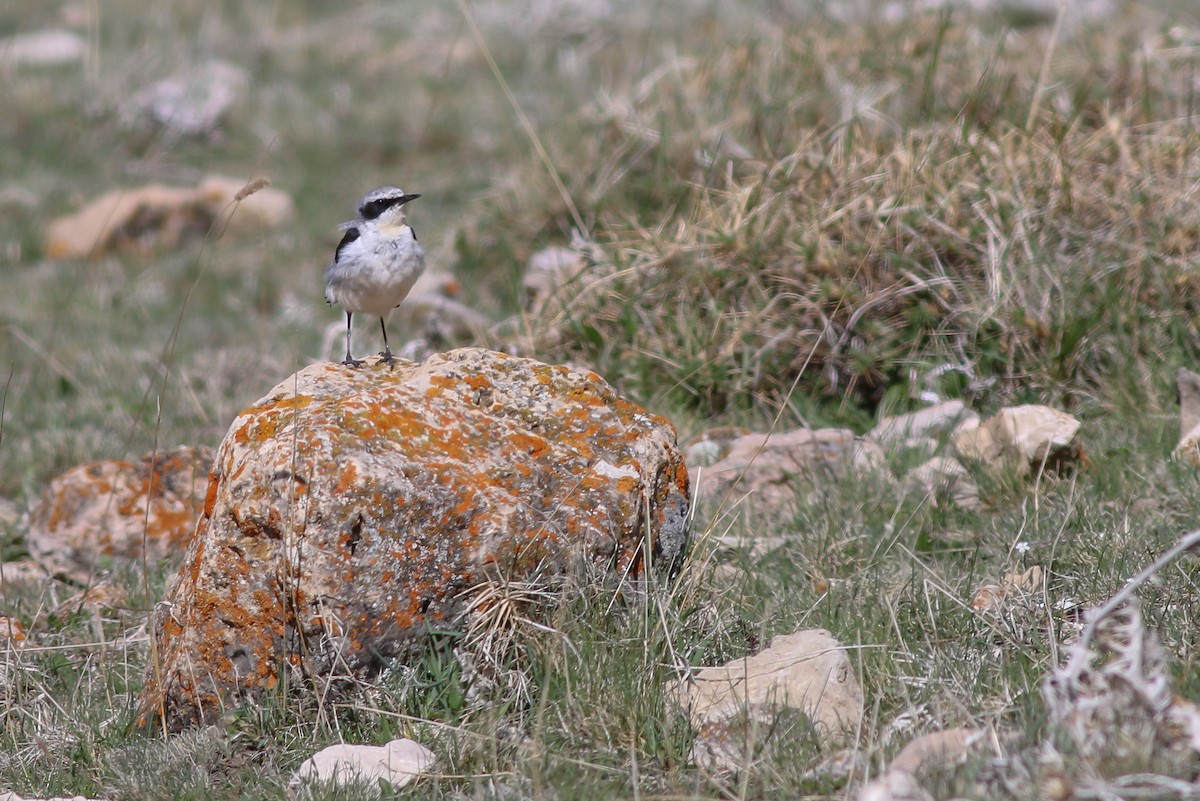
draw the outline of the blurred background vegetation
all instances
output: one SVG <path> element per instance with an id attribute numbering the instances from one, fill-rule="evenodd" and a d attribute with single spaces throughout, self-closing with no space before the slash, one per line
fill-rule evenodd
<path id="1" fill-rule="evenodd" d="M 87 42 L 81 60 L 54 68 L 7 64 L 0 88 L 0 271 L 0 364 L 7 366 L 0 494 L 29 493 L 56 469 L 90 458 L 140 454 L 157 442 L 214 444 L 237 411 L 321 352 L 325 330 L 341 316 L 322 302 L 322 271 L 356 199 L 370 187 L 391 182 L 424 195 L 410 215 L 436 269 L 457 274 L 470 304 L 497 321 L 521 314 L 523 266 L 539 247 L 584 241 L 587 267 L 540 315 L 496 330 L 489 343 L 546 359 L 583 361 L 690 432 L 715 422 L 834 420 L 862 427 L 880 413 L 921 406 L 921 392 L 991 404 L 1038 397 L 1081 410 L 1145 410 L 1169 402 L 1172 368 L 1196 357 L 1197 248 L 1196 11 L 1190 4 L 1076 1 L 1057 27 L 1054 4 L 1009 0 L 992 4 L 654 2 L 392 3 L 12 3 L 0 13 L 0 35 L 66 27 Z M 44 257 L 46 223 L 111 189 L 148 183 L 191 184 L 211 173 L 265 178 L 294 197 L 299 216 L 285 227 L 64 262 Z M 137 112 L 136 98 L 163 77 L 195 75 L 214 59 L 235 65 L 248 79 L 226 114 L 201 134 L 179 134 Z"/>

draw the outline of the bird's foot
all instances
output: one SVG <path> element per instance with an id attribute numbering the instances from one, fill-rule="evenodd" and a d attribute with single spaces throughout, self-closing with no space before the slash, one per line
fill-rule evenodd
<path id="1" fill-rule="evenodd" d="M 386 349 L 378 354 L 382 363 L 387 364 L 390 369 L 394 369 L 395 359 L 390 349 Z"/>
<path id="2" fill-rule="evenodd" d="M 365 364 L 364 360 L 352 358 L 348 353 L 346 357 L 341 363 L 346 366 L 352 369 L 356 369 L 361 367 Z"/>

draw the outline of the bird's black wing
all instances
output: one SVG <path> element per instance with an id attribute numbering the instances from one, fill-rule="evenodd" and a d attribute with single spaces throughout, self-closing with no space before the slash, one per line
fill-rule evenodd
<path id="1" fill-rule="evenodd" d="M 338 245 L 335 253 L 334 262 L 336 263 L 340 258 L 341 253 L 345 247 L 359 238 L 361 234 L 357 227 L 349 227 L 346 231 L 343 237 Z"/>

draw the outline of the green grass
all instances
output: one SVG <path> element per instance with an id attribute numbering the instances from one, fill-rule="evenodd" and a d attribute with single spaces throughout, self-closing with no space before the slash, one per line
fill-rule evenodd
<path id="1" fill-rule="evenodd" d="M 451 4 L 175 4 L 163 9 L 117 0 L 79 6 L 98 15 L 84 32 L 94 53 L 86 65 L 11 72 L 0 85 L 0 387 L 0 496 L 26 509 L 56 472 L 89 459 L 126 458 L 184 443 L 215 446 L 236 414 L 320 353 L 326 328 L 342 318 L 322 302 L 321 274 L 349 209 L 366 188 L 393 182 L 424 195 L 410 213 L 433 266 L 459 275 L 469 303 L 498 320 L 520 314 L 522 265 L 543 245 L 568 245 L 581 217 L 589 266 L 536 318 L 496 329 L 494 342 L 544 359 L 584 362 L 690 436 L 716 425 L 844 425 L 865 431 L 879 415 L 918 408 L 920 390 L 963 399 L 985 414 L 1011 402 L 1049 402 L 1082 418 L 1086 460 L 1076 472 L 1029 481 L 979 470 L 984 510 L 938 509 L 883 482 L 836 484 L 767 526 L 728 516 L 694 532 L 697 546 L 674 586 L 618 604 L 604 583 L 531 608 L 553 631 L 531 631 L 497 655 L 501 678 L 493 689 L 468 686 L 449 633 L 357 695 L 328 707 L 291 694 L 168 742 L 131 726 L 147 655 L 139 627 L 167 577 L 117 574 L 131 602 L 95 615 L 63 606 L 69 587 L 6 592 L 0 613 L 21 621 L 44 648 L 8 654 L 0 687 L 0 791 L 121 798 L 284 798 L 291 771 L 323 744 L 411 736 L 437 751 L 442 775 L 404 791 L 411 799 L 849 797 L 915 734 L 953 726 L 992 726 L 1005 732 L 1006 754 L 929 780 L 938 797 L 1034 797 L 1045 743 L 1056 742 L 1040 689 L 1073 629 L 1055 602 L 1101 603 L 1200 519 L 1200 477 L 1167 458 L 1176 436 L 1174 368 L 1200 363 L 1196 97 L 1200 16 L 1186 1 L 1122 5 L 1111 19 L 1064 28 L 991 14 L 921 13 L 899 22 L 745 4 L 613 2 L 611 14 L 531 2 L 520 14 L 493 3 L 467 5 L 567 194 L 562 193 L 501 89 L 460 10 Z M 808 775 L 830 751 L 797 716 L 780 715 L 751 771 L 708 776 L 688 759 L 694 736 L 662 690 L 684 668 L 748 656 L 796 627 L 826 627 L 847 646 L 867 700 L 859 747 L 865 766 L 847 782 Z M 267 177 L 296 200 L 298 220 L 284 229 L 208 238 L 173 251 L 53 263 L 41 252 L 44 224 L 115 186 L 189 181 L 208 172 Z M 120 104 L 145 84 L 213 57 L 248 69 L 252 85 L 213 139 L 175 141 L 121 121 Z M 1176 693 L 1198 699 L 1195 567 L 1184 558 L 1140 591 L 1145 619 L 1161 636 Z M 977 587 L 1035 564 L 1048 570 L 1048 602 L 989 619 L 968 608 Z M 783 545 L 761 556 L 712 556 L 706 535 L 725 529 L 782 537 Z M 24 3 L 0 11 L 0 36 L 56 24 L 55 8 Z M 1161 755 L 1105 768 L 1196 776 L 1196 759 L 1172 763 Z M 23 552 L 19 524 L 0 530 L 5 555 Z M 1067 771 L 1078 781 L 1103 755 Z"/>

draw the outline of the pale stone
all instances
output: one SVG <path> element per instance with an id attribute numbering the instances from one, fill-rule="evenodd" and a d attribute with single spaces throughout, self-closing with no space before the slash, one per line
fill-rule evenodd
<path id="1" fill-rule="evenodd" d="M 531 315 L 536 316 L 542 313 L 549 302 L 558 295 L 565 285 L 577 278 L 586 267 L 586 261 L 582 253 L 575 249 L 558 246 L 552 246 L 538 251 L 530 257 L 522 282 L 526 298 L 526 307 Z"/>
<path id="2" fill-rule="evenodd" d="M 858 801 L 933 801 L 933 796 L 921 786 L 913 775 L 904 771 L 889 771 L 878 778 L 869 782 L 862 787 L 858 796 Z"/>
<path id="3" fill-rule="evenodd" d="M 968 470 L 960 463 L 951 457 L 939 456 L 931 459 L 911 470 L 903 480 L 904 486 L 911 492 L 918 492 L 930 497 L 932 503 L 936 506 L 941 498 L 948 498 L 959 508 L 974 510 L 980 508 L 979 488 Z"/>
<path id="4" fill-rule="evenodd" d="M 409 295 L 401 306 L 391 314 L 390 322 L 397 322 L 403 330 L 420 336 L 431 352 L 421 355 L 426 356 L 450 346 L 458 346 L 489 341 L 489 332 L 492 322 L 487 316 L 457 300 L 433 293 L 414 293 Z"/>
<path id="5" fill-rule="evenodd" d="M 985 740 L 987 730 L 972 728 L 954 728 L 941 731 L 931 732 L 917 737 L 908 743 L 892 761 L 888 768 L 889 772 L 903 771 L 915 775 L 920 771 L 954 766 L 960 764 Z"/>
<path id="6" fill-rule="evenodd" d="M 23 66 L 51 66 L 81 62 L 86 55 L 87 43 L 82 37 L 69 31 L 61 29 L 49 29 L 14 35 L 0 40 L 0 68 L 13 68 Z"/>
<path id="7" fill-rule="evenodd" d="M 249 74 L 242 68 L 229 62 L 213 59 L 161 80 L 134 95 L 122 113 L 129 123 L 141 118 L 149 119 L 162 126 L 170 136 L 202 136 L 212 134 L 226 113 L 244 96 L 249 85 Z"/>
<path id="8" fill-rule="evenodd" d="M 152 232 L 156 242 L 171 248 L 183 238 L 183 218 L 178 210 L 189 209 L 194 200 L 193 189 L 152 185 L 135 189 L 118 189 L 100 196 L 75 213 L 53 220 L 47 228 L 44 247 L 47 256 L 54 259 L 67 258 L 95 257 L 114 247 L 126 248 L 134 243 L 144 248 Z M 196 225 L 207 230 L 209 221 Z"/>
<path id="9" fill-rule="evenodd" d="M 865 436 L 884 445 L 893 445 L 908 440 L 925 438 L 947 433 L 973 420 L 977 423 L 979 418 L 973 411 L 968 410 L 962 401 L 952 400 L 912 413 L 884 418 Z"/>
<path id="10" fill-rule="evenodd" d="M 685 457 L 690 469 L 698 467 L 708 467 L 720 460 L 722 451 L 720 443 L 714 440 L 704 439 L 686 446 Z"/>
<path id="11" fill-rule="evenodd" d="M 870 475 L 888 477 L 885 454 L 879 444 L 857 436 L 847 429 L 800 429 L 784 432 L 748 434 L 733 440 L 723 458 L 703 470 L 695 470 L 698 497 L 708 502 L 735 503 L 746 497 L 755 510 L 770 512 L 786 510 L 787 506 L 821 483 L 840 480 L 855 475 Z"/>
<path id="12" fill-rule="evenodd" d="M 966 759 L 984 740 L 988 733 L 983 729 L 948 729 L 921 735 L 902 748 L 883 775 L 864 785 L 858 796 L 858 801 L 932 801 L 932 796 L 917 780 L 918 775 L 962 764 Z"/>
<path id="13" fill-rule="evenodd" d="M 1005 408 L 977 428 L 958 431 L 953 437 L 953 444 L 958 454 L 964 458 L 995 464 L 1010 462 L 1022 473 L 1040 469 L 1043 464 L 1054 466 L 1060 463 L 1079 459 L 1080 449 L 1077 437 L 1082 423 L 1068 414 L 1040 404 Z"/>
<path id="14" fill-rule="evenodd" d="M 784 709 L 801 711 L 828 745 L 843 745 L 859 726 L 863 712 L 863 695 L 843 646 L 827 631 L 815 628 L 773 638 L 768 648 L 756 655 L 733 661 L 722 666 L 701 668 L 688 679 L 671 683 L 666 690 L 677 706 L 684 711 L 698 733 L 692 757 L 702 767 L 724 769 L 744 767 L 747 752 L 753 749 L 755 738 L 766 736 L 771 721 Z"/>
<path id="15" fill-rule="evenodd" d="M 55 615 L 65 618 L 70 615 L 85 611 L 95 614 L 99 614 L 107 611 L 125 608 L 129 605 L 128 595 L 124 587 L 110 581 L 102 581 L 87 589 L 81 590 L 59 604 L 54 610 Z"/>
<path id="16" fill-rule="evenodd" d="M 51 575 L 44 567 L 34 560 L 29 558 L 0 564 L 0 590 L 7 591 L 18 585 L 28 585 L 43 584 L 51 579 Z"/>
<path id="17" fill-rule="evenodd" d="M 784 536 L 759 536 L 735 533 L 724 533 L 714 537 L 711 542 L 716 549 L 730 553 L 744 552 L 752 558 L 760 558 L 770 552 L 786 545 L 788 541 Z"/>
<path id="18" fill-rule="evenodd" d="M 710 467 L 728 455 L 731 447 L 741 437 L 753 434 L 750 429 L 736 426 L 725 426 L 706 430 L 690 438 L 684 445 L 685 458 L 689 468 L 694 471 L 698 467 Z"/>
<path id="19" fill-rule="evenodd" d="M 396 739 L 383 746 L 340 744 L 327 747 L 305 761 L 295 773 L 291 783 L 293 787 L 302 787 L 315 781 L 331 782 L 339 785 L 358 784 L 378 792 L 380 779 L 398 789 L 404 787 L 420 776 L 428 773 L 435 763 L 435 756 L 429 749 L 409 738 Z"/>
<path id="20" fill-rule="evenodd" d="M 264 186 L 253 192 L 245 192 L 242 201 L 235 200 L 247 186 L 247 181 L 216 175 L 205 178 L 196 188 L 166 186 L 157 184 L 113 190 L 100 196 L 75 213 L 55 219 L 47 226 L 44 245 L 47 256 L 57 259 L 96 257 L 111 250 L 133 250 L 170 249 L 218 230 L 244 231 L 281 226 L 292 220 L 295 212 L 291 197 L 283 191 Z"/>
<path id="21" fill-rule="evenodd" d="M 1177 384 L 1180 406 L 1180 440 L 1173 452 L 1173 458 L 1200 467 L 1200 375 L 1181 367 L 1177 373 Z"/>
<path id="22" fill-rule="evenodd" d="M 6 526 L 15 524 L 20 519 L 20 513 L 17 504 L 13 501 L 7 498 L 0 497 L 0 526 Z"/>
<path id="23" fill-rule="evenodd" d="M 940 449 L 939 441 L 931 437 L 906 438 L 891 449 L 904 452 L 906 458 L 914 458 L 920 456 L 929 459 L 936 455 Z"/>
<path id="24" fill-rule="evenodd" d="M 1041 567 L 1036 565 L 1021 573 L 1011 572 L 1002 577 L 999 584 L 987 584 L 980 587 L 976 592 L 970 604 L 972 609 L 988 615 L 999 615 L 1012 601 L 1020 601 L 1042 591 L 1044 571 Z"/>
<path id="25" fill-rule="evenodd" d="M 295 206 L 289 193 L 271 187 L 261 180 L 261 186 L 251 192 L 245 191 L 248 185 L 246 180 L 219 175 L 210 175 L 201 181 L 195 191 L 197 199 L 206 206 L 218 230 L 251 230 L 280 227 L 292 221 L 295 216 Z M 248 184 L 258 183 L 252 180 Z"/>
<path id="26" fill-rule="evenodd" d="M 862 752 L 855 748 L 845 748 L 834 751 L 823 758 L 803 775 L 803 780 L 807 783 L 819 783 L 826 786 L 831 785 L 841 786 L 857 775 L 862 775 L 866 770 L 866 763 Z"/>
<path id="27" fill-rule="evenodd" d="M 18 620 L 5 616 L 0 616 L 0 652 L 11 650 L 21 650 L 31 644 L 30 638 Z"/>

